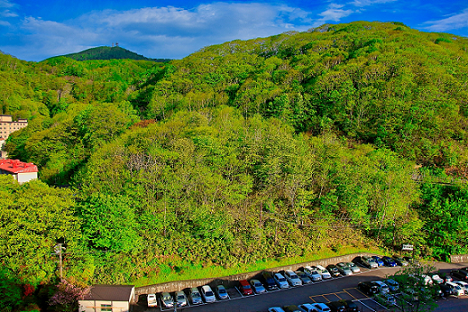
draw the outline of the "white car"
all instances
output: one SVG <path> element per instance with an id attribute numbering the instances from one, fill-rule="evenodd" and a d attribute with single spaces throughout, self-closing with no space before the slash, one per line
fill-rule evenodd
<path id="1" fill-rule="evenodd" d="M 206 285 L 205 285 L 201 287 L 201 293 L 203 298 L 206 303 L 213 302 L 217 301 L 215 295 L 210 286 Z"/>
<path id="2" fill-rule="evenodd" d="M 279 287 L 280 288 L 288 288 L 290 287 L 289 284 L 285 278 L 281 273 L 277 273 L 273 276 L 275 280 Z"/>
<path id="3" fill-rule="evenodd" d="M 459 285 L 453 282 L 446 282 L 446 285 L 450 286 L 454 295 L 456 296 L 460 296 L 464 294 L 464 289 Z"/>
<path id="4" fill-rule="evenodd" d="M 321 274 L 323 280 L 324 279 L 330 279 L 332 278 L 330 272 L 323 267 L 324 266 L 318 265 L 314 267 L 317 268 L 319 274 Z"/>
<path id="5" fill-rule="evenodd" d="M 185 293 L 182 291 L 177 291 L 175 294 L 175 299 L 177 307 L 182 307 L 187 305 L 187 299 Z"/>
<path id="6" fill-rule="evenodd" d="M 304 268 L 304 272 L 310 277 L 312 281 L 317 282 L 322 280 L 322 276 L 317 270 L 317 268 L 308 266 L 307 266 L 305 267 Z"/>
<path id="7" fill-rule="evenodd" d="M 189 296 L 191 301 L 193 305 L 195 305 L 203 303 L 201 295 L 197 287 L 194 287 L 189 290 Z"/>
<path id="8" fill-rule="evenodd" d="M 434 283 L 435 282 L 436 284 L 440 284 L 444 283 L 444 281 L 438 274 L 435 274 L 431 276 L 431 277 Z"/>
<path id="9" fill-rule="evenodd" d="M 257 279 L 253 279 L 250 281 L 250 285 L 251 283 L 253 290 L 254 288 L 255 293 L 259 294 L 267 292 L 266 291 L 266 290 L 262 283 L 258 280 Z"/>
<path id="10" fill-rule="evenodd" d="M 158 306 L 157 301 L 156 294 L 148 294 L 147 297 L 147 303 L 149 308 L 153 307 L 157 307 Z"/>
<path id="11" fill-rule="evenodd" d="M 297 286 L 301 286 L 302 284 L 302 282 L 295 272 L 291 270 L 285 270 L 284 273 L 285 278 L 286 278 L 290 285 L 294 287 Z"/>
<path id="12" fill-rule="evenodd" d="M 317 311 L 320 312 L 329 312 L 331 311 L 329 307 L 324 303 L 314 303 L 316 304 L 312 304 Z"/>
<path id="13" fill-rule="evenodd" d="M 423 274 L 421 276 L 423 279 L 423 284 L 426 285 L 432 285 L 433 283 L 433 281 L 431 277 L 427 275 Z"/>
<path id="14" fill-rule="evenodd" d="M 454 281 L 456 282 L 452 282 L 458 284 L 462 289 L 463 290 L 465 295 L 468 294 L 468 283 L 463 281 Z"/>

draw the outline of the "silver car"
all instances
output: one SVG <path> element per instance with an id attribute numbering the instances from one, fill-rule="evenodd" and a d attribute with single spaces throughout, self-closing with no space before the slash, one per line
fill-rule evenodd
<path id="1" fill-rule="evenodd" d="M 319 272 L 317 268 L 315 267 L 306 266 L 305 268 L 304 266 L 304 272 L 310 277 L 312 281 L 317 282 L 322 281 L 322 276 Z"/>
<path id="2" fill-rule="evenodd" d="M 175 299 L 177 306 L 178 307 L 182 307 L 187 305 L 187 299 L 185 293 L 182 291 L 177 291 L 175 294 Z"/>
<path id="3" fill-rule="evenodd" d="M 222 300 L 229 299 L 228 293 L 223 285 L 217 285 L 216 287 L 216 291 L 219 299 Z"/>
<path id="4" fill-rule="evenodd" d="M 189 290 L 189 296 L 191 301 L 193 305 L 195 305 L 203 303 L 201 295 L 197 287 L 194 287 Z"/>
<path id="5" fill-rule="evenodd" d="M 267 292 L 266 291 L 266 290 L 262 283 L 258 280 L 257 279 L 253 279 L 250 281 L 250 285 L 251 283 L 253 290 L 254 288 L 255 293 L 259 294 Z"/>
<path id="6" fill-rule="evenodd" d="M 162 305 L 167 308 L 172 308 L 174 305 L 174 301 L 170 293 L 166 292 L 163 292 L 161 295 L 161 297 Z"/>
<path id="7" fill-rule="evenodd" d="M 355 263 L 351 262 L 348 262 L 346 263 L 353 273 L 359 273 L 361 270 L 360 269 Z"/>
<path id="8" fill-rule="evenodd" d="M 343 276 L 348 276 L 353 274 L 353 273 L 346 263 L 342 262 L 338 263 L 337 264 L 338 269 Z"/>

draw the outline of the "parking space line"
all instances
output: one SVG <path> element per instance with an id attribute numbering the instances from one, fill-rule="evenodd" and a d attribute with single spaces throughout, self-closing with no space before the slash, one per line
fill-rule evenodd
<path id="1" fill-rule="evenodd" d="M 366 307 L 372 311 L 376 312 L 376 310 L 375 310 L 362 302 L 361 300 L 358 300 L 362 305 Z"/>
<path id="2" fill-rule="evenodd" d="M 310 296 L 309 299 L 310 299 L 314 302 L 316 303 L 318 302 L 314 299 L 312 298 L 315 297 L 323 297 L 325 301 L 330 302 L 325 296 L 326 295 L 316 295 L 314 296 Z"/>
<path id="3" fill-rule="evenodd" d="M 347 293 L 349 295 L 356 300 L 360 300 L 357 298 L 347 291 L 347 289 L 342 290 Z M 350 289 L 356 289 L 354 288 L 347 288 Z"/>

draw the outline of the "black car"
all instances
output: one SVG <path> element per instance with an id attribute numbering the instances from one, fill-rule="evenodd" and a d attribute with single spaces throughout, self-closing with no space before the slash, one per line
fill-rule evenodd
<path id="1" fill-rule="evenodd" d="M 445 297 L 447 297 L 454 294 L 452 288 L 449 286 L 445 284 L 440 284 L 435 286 L 441 287 L 440 288 L 440 289 Z"/>
<path id="2" fill-rule="evenodd" d="M 365 262 L 361 256 L 358 256 L 356 257 L 351 261 L 357 265 L 364 267 L 370 268 L 370 266 Z"/>
<path id="3" fill-rule="evenodd" d="M 331 312 L 347 312 L 346 309 L 347 307 L 345 302 L 343 301 L 333 301 L 335 302 L 330 302 L 325 304 L 330 308 Z"/>
<path id="4" fill-rule="evenodd" d="M 340 274 L 339 270 L 337 266 L 333 264 L 331 264 L 326 267 L 326 268 L 330 273 L 332 276 L 336 277 L 340 276 Z"/>
<path id="5" fill-rule="evenodd" d="M 274 279 L 272 273 L 267 271 L 263 271 L 265 272 L 262 272 L 262 276 L 265 281 L 265 285 L 268 290 L 274 290 L 278 289 L 278 287 L 275 280 Z"/>
<path id="6" fill-rule="evenodd" d="M 345 300 L 347 301 L 344 301 L 346 305 L 346 311 L 349 312 L 359 312 L 359 309 L 355 302 L 354 302 L 350 300 Z"/>
<path id="7" fill-rule="evenodd" d="M 287 305 L 289 306 L 284 306 L 283 308 L 285 312 L 303 312 L 295 305 Z"/>
<path id="8" fill-rule="evenodd" d="M 451 275 L 461 280 L 468 280 L 468 271 L 463 269 L 459 269 L 461 270 L 453 270 L 451 271 Z"/>
<path id="9" fill-rule="evenodd" d="M 360 282 L 358 285 L 358 289 L 368 295 L 373 295 L 378 293 L 379 291 L 379 290 L 378 286 L 371 282 Z"/>

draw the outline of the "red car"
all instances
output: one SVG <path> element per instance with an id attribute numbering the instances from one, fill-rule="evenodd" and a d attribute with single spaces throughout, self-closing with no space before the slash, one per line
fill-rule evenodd
<path id="1" fill-rule="evenodd" d="M 249 284 L 247 280 L 240 280 L 239 282 L 240 286 L 239 288 L 243 296 L 244 295 L 253 295 L 253 291 L 250 284 Z"/>

